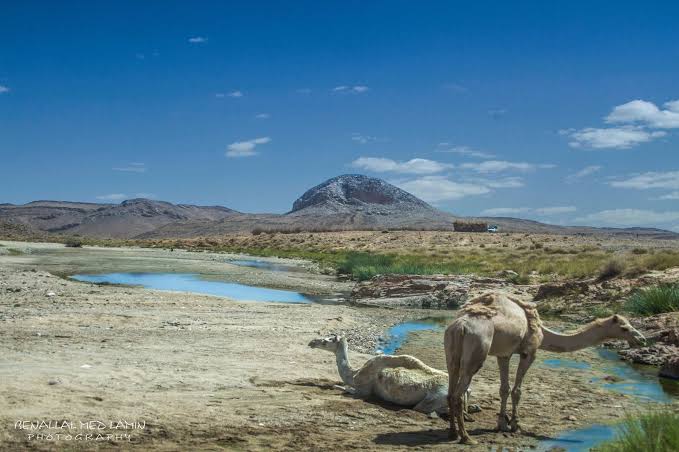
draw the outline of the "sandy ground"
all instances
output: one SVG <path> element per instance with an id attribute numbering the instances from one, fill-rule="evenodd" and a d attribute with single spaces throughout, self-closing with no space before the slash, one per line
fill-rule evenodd
<path id="1" fill-rule="evenodd" d="M 355 399 L 332 387 L 339 382 L 333 355 L 306 347 L 310 339 L 333 332 L 382 330 L 413 313 L 318 304 L 298 305 L 234 301 L 222 298 L 123 287 L 99 286 L 66 280 L 50 273 L 121 270 L 190 271 L 215 274 L 235 280 L 328 295 L 346 289 L 346 285 L 322 276 L 301 273 L 265 274 L 255 269 L 224 264 L 222 255 L 131 249 L 67 250 L 51 244 L 22 244 L 23 256 L 0 255 L 0 448 L 5 450 L 120 449 L 154 450 L 338 450 L 447 449 L 458 446 L 446 441 L 446 423 L 406 409 Z M 474 383 L 474 397 L 483 409 L 471 427 L 482 445 L 464 450 L 487 450 L 489 446 L 527 447 L 561 430 L 589 423 L 613 421 L 639 405 L 633 398 L 602 390 L 582 375 L 535 365 L 524 386 L 523 422 L 525 434 L 500 434 L 492 431 L 497 409 L 497 368 L 490 359 Z M 444 364 L 439 332 L 416 334 L 404 349 L 439 368 Z M 17 421 L 56 422 L 68 428 L 32 430 L 20 429 Z M 121 423 L 145 422 L 144 428 L 123 428 Z M 368 357 L 355 353 L 354 366 Z M 50 432 L 53 439 L 29 437 Z M 581 358 L 593 360 L 595 355 L 584 353 Z"/>

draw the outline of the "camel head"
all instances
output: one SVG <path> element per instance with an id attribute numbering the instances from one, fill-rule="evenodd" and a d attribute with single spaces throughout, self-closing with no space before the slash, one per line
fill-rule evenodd
<path id="1" fill-rule="evenodd" d="M 343 340 L 346 340 L 342 337 L 337 335 L 334 335 L 324 338 L 315 339 L 309 342 L 308 346 L 312 348 L 317 348 L 328 351 L 334 353 L 338 350 Z"/>
<path id="2" fill-rule="evenodd" d="M 638 346 L 646 344 L 646 340 L 642 333 L 640 332 L 631 325 L 627 318 L 617 314 L 602 320 L 602 324 L 608 329 L 609 337 L 627 341 L 630 346 Z"/>

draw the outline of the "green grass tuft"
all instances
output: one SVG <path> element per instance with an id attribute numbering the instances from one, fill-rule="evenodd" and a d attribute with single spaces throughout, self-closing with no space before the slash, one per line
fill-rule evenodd
<path id="1" fill-rule="evenodd" d="M 673 452 L 679 450 L 679 413 L 671 411 L 668 407 L 660 410 L 641 415 L 637 417 L 628 417 L 620 427 L 619 436 L 614 440 L 597 447 L 596 450 L 603 452 Z"/>
<path id="2" fill-rule="evenodd" d="M 634 293 L 627 302 L 625 307 L 627 311 L 637 314 L 646 316 L 669 312 L 679 311 L 679 284 L 670 285 L 668 284 L 642 289 Z"/>

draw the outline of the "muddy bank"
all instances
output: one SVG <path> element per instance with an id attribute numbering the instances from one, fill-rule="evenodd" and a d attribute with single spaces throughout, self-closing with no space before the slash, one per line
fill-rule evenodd
<path id="1" fill-rule="evenodd" d="M 195 252 L 180 250 L 137 248 L 113 248 L 97 247 L 67 248 L 60 244 L 16 242 L 0 241 L 4 248 L 15 250 L 19 255 L 1 255 L 2 261 L 13 264 L 16 268 L 45 270 L 56 275 L 91 274 L 122 272 L 180 273 L 198 273 L 204 278 L 280 289 L 293 290 L 309 294 L 326 295 L 351 292 L 353 283 L 338 281 L 333 277 L 318 273 L 315 264 L 302 260 L 270 258 L 258 258 L 254 261 L 250 256 L 209 252 Z M 265 266 L 244 265 L 244 261 L 279 264 L 282 271 L 271 271 Z"/>

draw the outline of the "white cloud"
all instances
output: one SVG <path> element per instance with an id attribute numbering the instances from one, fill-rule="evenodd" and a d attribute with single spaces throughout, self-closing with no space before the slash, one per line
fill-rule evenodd
<path id="1" fill-rule="evenodd" d="M 340 85 L 332 88 L 333 93 L 334 92 L 353 93 L 363 93 L 368 91 L 370 87 L 363 85 L 358 85 L 350 86 L 344 85 Z"/>
<path id="2" fill-rule="evenodd" d="M 2 85 L 0 85 L 0 94 L 9 92 L 10 90 L 11 89 L 6 86 Z"/>
<path id="3" fill-rule="evenodd" d="M 524 207 L 520 207 L 518 208 L 496 208 L 486 209 L 481 212 L 481 215 L 488 216 L 504 216 L 513 215 L 528 212 L 532 209 Z"/>
<path id="4" fill-rule="evenodd" d="M 506 178 L 495 179 L 477 178 L 465 179 L 465 182 L 475 183 L 487 186 L 491 188 L 519 188 L 525 185 L 521 177 L 504 177 Z"/>
<path id="5" fill-rule="evenodd" d="M 115 194 L 111 194 L 96 196 L 96 199 L 102 200 L 113 201 L 118 201 L 127 199 L 129 197 L 125 194 L 121 193 L 113 193 Z"/>
<path id="6" fill-rule="evenodd" d="M 488 115 L 494 119 L 499 119 L 506 115 L 508 111 L 505 109 L 490 109 L 492 110 L 488 110 Z"/>
<path id="7" fill-rule="evenodd" d="M 575 212 L 578 209 L 574 206 L 555 206 L 549 207 L 536 208 L 532 210 L 539 215 L 543 215 L 547 216 L 552 215 L 556 215 Z"/>
<path id="8" fill-rule="evenodd" d="M 609 182 L 612 187 L 643 190 L 648 189 L 679 189 L 679 171 L 670 171 L 668 172 L 648 172 L 632 176 L 626 179 L 620 179 Z"/>
<path id="9" fill-rule="evenodd" d="M 188 40 L 189 43 L 196 44 L 206 43 L 209 40 L 205 37 L 201 36 L 195 36 L 193 37 L 189 37 Z"/>
<path id="10" fill-rule="evenodd" d="M 589 127 L 578 130 L 574 129 L 559 130 L 560 134 L 569 136 L 572 140 L 569 145 L 575 148 L 610 149 L 625 149 L 663 137 L 667 135 L 666 131 L 653 129 L 670 129 L 679 128 L 679 100 L 670 101 L 663 104 L 664 109 L 660 109 L 654 103 L 638 99 L 614 107 L 610 114 L 604 118 L 605 123 L 615 125 L 608 128 L 597 128 Z"/>
<path id="11" fill-rule="evenodd" d="M 605 119 L 606 123 L 619 124 L 641 124 L 650 128 L 665 129 L 679 128 L 679 100 L 667 102 L 663 105 L 666 109 L 661 111 L 654 103 L 642 100 L 634 100 L 632 101 L 615 107 L 612 111 Z"/>
<path id="12" fill-rule="evenodd" d="M 642 143 L 646 143 L 658 138 L 665 136 L 667 132 L 659 131 L 648 131 L 639 127 L 631 126 L 621 126 L 623 127 L 603 128 L 586 128 L 579 130 L 564 130 L 560 131 L 561 134 L 569 136 L 572 140 L 569 145 L 575 148 L 610 149 L 627 149 Z"/>
<path id="13" fill-rule="evenodd" d="M 382 138 L 373 136 L 365 135 L 358 133 L 353 133 L 351 136 L 351 140 L 358 142 L 360 144 L 367 144 L 373 142 L 384 142 L 389 141 L 385 138 Z"/>
<path id="14" fill-rule="evenodd" d="M 448 153 L 454 153 L 460 155 L 477 158 L 487 159 L 491 159 L 495 157 L 495 155 L 474 149 L 468 146 L 454 146 L 447 149 L 439 149 L 435 152 Z M 439 143 L 438 147 L 443 148 L 449 146 L 449 143 Z"/>
<path id="15" fill-rule="evenodd" d="M 135 197 L 140 198 L 152 199 L 156 198 L 156 195 L 152 193 L 141 192 L 135 194 Z"/>
<path id="16" fill-rule="evenodd" d="M 556 167 L 552 164 L 534 164 L 522 162 L 513 162 L 494 160 L 488 160 L 478 163 L 464 163 L 460 165 L 461 168 L 468 169 L 481 173 L 492 173 L 515 170 L 513 171 L 527 172 L 534 171 L 537 169 L 547 169 Z"/>
<path id="17" fill-rule="evenodd" d="M 591 165 L 585 167 L 579 171 L 575 173 L 571 174 L 566 177 L 566 182 L 570 183 L 574 183 L 581 179 L 596 173 L 600 171 L 602 167 L 598 165 Z"/>
<path id="18" fill-rule="evenodd" d="M 146 168 L 144 164 L 145 163 L 141 163 L 133 162 L 134 163 L 130 163 L 128 166 L 122 167 L 117 167 L 111 168 L 115 171 L 123 172 L 142 173 L 146 172 Z"/>
<path id="19" fill-rule="evenodd" d="M 453 167 L 453 165 L 426 159 L 416 158 L 403 162 L 401 162 L 386 158 L 366 157 L 360 157 L 352 162 L 352 167 L 374 172 L 387 172 L 407 174 L 431 174 L 440 172 Z"/>
<path id="20" fill-rule="evenodd" d="M 266 119 L 270 118 L 270 114 L 266 113 L 258 113 L 260 114 L 256 114 L 255 117 L 257 119 Z"/>
<path id="21" fill-rule="evenodd" d="M 451 82 L 443 85 L 444 90 L 454 93 L 465 93 L 470 91 L 467 87 L 455 82 Z"/>
<path id="22" fill-rule="evenodd" d="M 491 216 L 506 216 L 520 214 L 532 214 L 540 216 L 545 216 L 560 215 L 577 211 L 576 206 L 553 206 L 551 207 L 543 207 L 539 208 L 521 207 L 495 208 L 487 209 L 481 212 L 482 215 Z"/>
<path id="23" fill-rule="evenodd" d="M 253 139 L 239 142 L 235 142 L 228 145 L 226 155 L 228 157 L 248 157 L 253 156 L 258 154 L 255 149 L 257 145 L 267 144 L 272 140 L 268 137 L 261 137 Z"/>
<path id="24" fill-rule="evenodd" d="M 215 96 L 217 98 L 224 98 L 225 96 L 225 94 L 223 93 L 216 93 Z"/>
<path id="25" fill-rule="evenodd" d="M 582 217 L 576 218 L 576 222 L 582 224 L 608 226 L 628 227 L 635 226 L 652 226 L 660 224 L 673 223 L 679 220 L 679 211 L 672 211 L 658 212 L 649 210 L 637 209 L 611 209 L 589 214 Z"/>
<path id="26" fill-rule="evenodd" d="M 244 95 L 241 91 L 237 90 L 230 92 L 227 95 L 228 97 L 237 98 L 243 97 Z"/>
<path id="27" fill-rule="evenodd" d="M 466 183 L 460 183 L 452 181 L 442 176 L 424 176 L 415 179 L 400 181 L 393 181 L 392 183 L 426 201 L 434 203 L 445 201 L 460 199 L 468 196 L 483 195 L 491 192 L 491 188 L 481 185 Z"/>
<path id="28" fill-rule="evenodd" d="M 661 196 L 660 196 L 654 199 L 658 200 L 679 200 L 679 191 L 675 191 Z"/>

